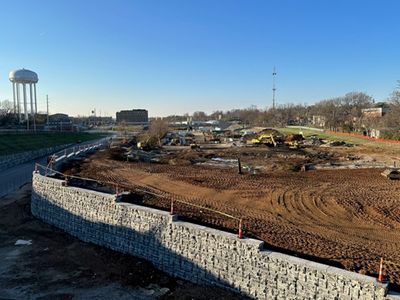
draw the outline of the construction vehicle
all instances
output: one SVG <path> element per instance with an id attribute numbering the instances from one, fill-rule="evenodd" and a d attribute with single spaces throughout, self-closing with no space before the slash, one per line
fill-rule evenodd
<path id="1" fill-rule="evenodd" d="M 276 147 L 277 145 L 277 143 L 275 139 L 273 134 L 262 134 L 250 140 L 250 143 L 254 145 L 265 145 L 271 147 Z"/>
<path id="2" fill-rule="evenodd" d="M 292 134 L 288 136 L 287 136 L 284 143 L 289 146 L 289 148 L 293 149 L 297 149 L 300 148 L 300 142 L 304 140 L 304 136 L 301 134 Z"/>

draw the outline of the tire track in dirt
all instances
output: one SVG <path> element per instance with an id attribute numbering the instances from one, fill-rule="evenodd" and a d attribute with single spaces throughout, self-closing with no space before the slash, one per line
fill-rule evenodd
<path id="1" fill-rule="evenodd" d="M 126 163 L 95 156 L 91 161 L 82 165 L 81 176 L 122 184 L 132 188 L 140 188 L 163 196 L 163 199 L 152 198 L 147 201 L 151 204 L 168 210 L 171 199 L 178 199 L 244 218 L 244 223 L 249 232 L 273 246 L 334 261 L 341 264 L 348 270 L 370 274 L 376 274 L 381 256 L 388 260 L 388 274 L 391 282 L 400 285 L 400 238 L 400 199 L 398 193 L 400 182 L 389 181 L 380 175 L 380 170 L 328 170 L 297 173 L 278 172 L 259 175 L 239 175 L 233 170 L 214 169 L 201 166 L 172 166 L 159 164 L 150 166 L 143 163 Z M 183 205 L 177 205 L 176 209 L 180 214 L 206 223 L 225 227 L 231 230 L 237 230 L 237 222 L 216 214 L 202 211 Z"/>

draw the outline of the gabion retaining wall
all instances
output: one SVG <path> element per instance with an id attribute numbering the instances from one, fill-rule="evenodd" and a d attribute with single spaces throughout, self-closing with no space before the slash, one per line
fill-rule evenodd
<path id="1" fill-rule="evenodd" d="M 158 268 L 173 276 L 179 277 L 196 283 L 216 285 L 258 299 L 385 299 L 387 286 L 376 282 L 375 278 L 351 272 L 272 251 L 263 250 L 263 242 L 255 239 L 238 239 L 236 235 L 222 231 L 178 220 L 166 212 L 154 209 L 126 203 L 117 203 L 113 195 L 72 187 L 63 186 L 63 181 L 34 174 L 31 207 L 33 215 L 83 240 L 149 260 Z"/>
<path id="2" fill-rule="evenodd" d="M 43 156 L 52 154 L 66 147 L 71 144 L 64 144 L 66 145 L 61 145 L 47 148 L 29 151 L 14 154 L 8 155 L 0 156 L 0 171 L 4 170 L 29 161 Z"/>

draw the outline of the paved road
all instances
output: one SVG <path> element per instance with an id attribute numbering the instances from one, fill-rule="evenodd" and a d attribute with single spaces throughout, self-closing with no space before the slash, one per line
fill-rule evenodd
<path id="1" fill-rule="evenodd" d="M 32 181 L 32 174 L 34 170 L 35 164 L 36 162 L 42 165 L 46 165 L 47 161 L 47 155 L 42 157 L 41 157 L 23 164 L 1 171 L 0 172 L 0 198 L 18 189 L 23 185 Z M 94 143 L 97 141 L 89 141 L 84 143 L 78 144 L 75 146 L 82 146 Z M 72 148 L 72 146 L 67 148 L 67 151 Z"/>

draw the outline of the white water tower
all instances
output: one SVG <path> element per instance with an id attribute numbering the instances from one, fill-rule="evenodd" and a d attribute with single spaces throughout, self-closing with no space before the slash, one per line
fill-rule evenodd
<path id="1" fill-rule="evenodd" d="M 34 121 L 37 111 L 36 83 L 38 82 L 38 76 L 35 72 L 25 69 L 20 69 L 9 72 L 9 79 L 12 83 L 13 88 L 14 114 L 18 114 L 18 119 L 21 124 L 22 121 L 22 115 L 24 120 L 29 124 L 29 114 Z M 27 92 L 26 86 L 28 85 L 29 89 L 29 101 L 28 103 Z M 23 102 L 23 107 L 21 107 L 21 99 Z M 22 99 L 21 98 L 21 85 L 22 87 Z"/>

